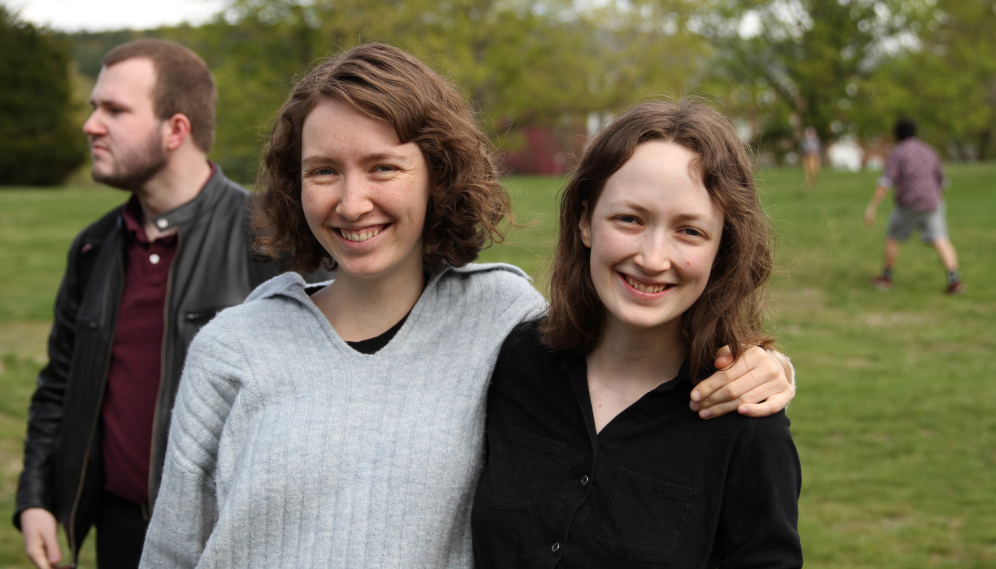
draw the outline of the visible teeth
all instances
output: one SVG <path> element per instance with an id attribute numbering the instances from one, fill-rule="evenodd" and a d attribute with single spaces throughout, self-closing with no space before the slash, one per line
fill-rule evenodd
<path id="1" fill-rule="evenodd" d="M 668 285 L 652 286 L 647 286 L 634 280 L 631 277 L 627 276 L 625 278 L 629 284 L 638 290 L 645 293 L 657 293 L 662 291 L 666 289 Z"/>
<path id="2" fill-rule="evenodd" d="M 379 234 L 382 229 L 376 228 L 378 229 L 367 229 L 356 232 L 344 230 L 341 230 L 341 234 L 348 240 L 356 242 L 361 242 L 369 239 Z"/>

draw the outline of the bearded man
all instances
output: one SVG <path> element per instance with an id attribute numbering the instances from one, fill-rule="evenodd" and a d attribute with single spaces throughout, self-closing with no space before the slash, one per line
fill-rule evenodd
<path id="1" fill-rule="evenodd" d="M 146 527 L 161 480 L 171 410 L 188 346 L 197 331 L 221 309 L 240 303 L 257 284 L 278 272 L 278 267 L 258 261 L 251 252 L 252 236 L 245 206 L 250 195 L 206 159 L 213 142 L 216 93 L 213 78 L 205 63 L 189 49 L 171 42 L 144 39 L 113 48 L 107 55 L 89 101 L 94 111 L 82 128 L 89 140 L 94 180 L 132 193 L 128 201 L 83 230 L 70 246 L 66 271 L 59 289 L 48 347 L 49 363 L 40 371 L 30 408 L 23 472 L 20 476 L 14 522 L 23 532 L 26 552 L 36 567 L 47 568 L 61 560 L 56 519 L 66 528 L 73 567 L 80 544 L 95 524 L 99 567 L 138 567 Z"/>

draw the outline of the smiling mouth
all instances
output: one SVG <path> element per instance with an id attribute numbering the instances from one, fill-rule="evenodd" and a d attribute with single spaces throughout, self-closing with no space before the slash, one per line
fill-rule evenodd
<path id="1" fill-rule="evenodd" d="M 388 225 L 377 225 L 354 230 L 343 228 L 336 228 L 335 230 L 340 236 L 349 241 L 356 242 L 361 242 L 366 241 L 380 234 Z"/>
<path id="2" fill-rule="evenodd" d="M 648 285 L 635 280 L 629 276 L 622 273 L 619 273 L 629 286 L 643 293 L 650 294 L 660 293 L 676 285 L 667 283 L 655 285 Z"/>

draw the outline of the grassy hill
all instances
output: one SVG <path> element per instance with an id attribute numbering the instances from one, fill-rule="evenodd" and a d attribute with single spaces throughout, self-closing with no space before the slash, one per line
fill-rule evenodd
<path id="1" fill-rule="evenodd" d="M 877 174 L 825 172 L 819 188 L 806 189 L 800 169 L 768 170 L 758 173 L 767 206 L 778 227 L 778 273 L 772 280 L 772 326 L 796 366 L 800 388 L 789 412 L 804 471 L 799 523 L 808 567 L 833 568 L 996 567 L 996 384 L 996 265 L 992 261 L 996 243 L 996 165 L 951 165 L 948 216 L 952 240 L 958 250 L 967 293 L 959 297 L 943 296 L 944 276 L 932 249 L 910 240 L 903 249 L 895 273 L 896 286 L 888 293 L 867 286 L 867 279 L 879 270 L 887 207 L 881 209 L 875 228 L 865 228 L 861 218 Z M 28 401 L 37 369 L 42 365 L 52 302 L 64 266 L 66 248 L 77 231 L 127 196 L 114 190 L 66 188 L 58 190 L 0 190 L 0 331 L 0 511 L 7 517 L 12 510 Z M 528 225 L 508 233 L 508 244 L 487 249 L 481 260 L 514 262 L 532 274 L 540 287 L 556 221 L 556 193 L 563 180 L 546 178 L 507 179 L 519 221 Z M 30 567 L 21 550 L 20 535 L 8 524 L 0 523 L 0 567 Z M 92 557 L 84 557 L 84 567 L 93 567 Z"/>

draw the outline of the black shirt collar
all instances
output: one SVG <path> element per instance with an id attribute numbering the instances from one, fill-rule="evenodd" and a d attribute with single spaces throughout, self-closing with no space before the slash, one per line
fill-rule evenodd
<path id="1" fill-rule="evenodd" d="M 587 391 L 587 367 L 585 354 L 578 350 L 570 350 L 561 353 L 561 367 L 572 378 L 572 382 L 581 380 Z M 679 369 L 678 374 L 671 380 L 662 383 L 652 391 L 659 393 L 665 393 L 674 390 L 676 386 L 684 382 L 691 383 L 690 368 L 690 360 L 686 358 Z M 704 378 L 715 372 L 711 366 L 699 370 L 699 377 Z"/>

